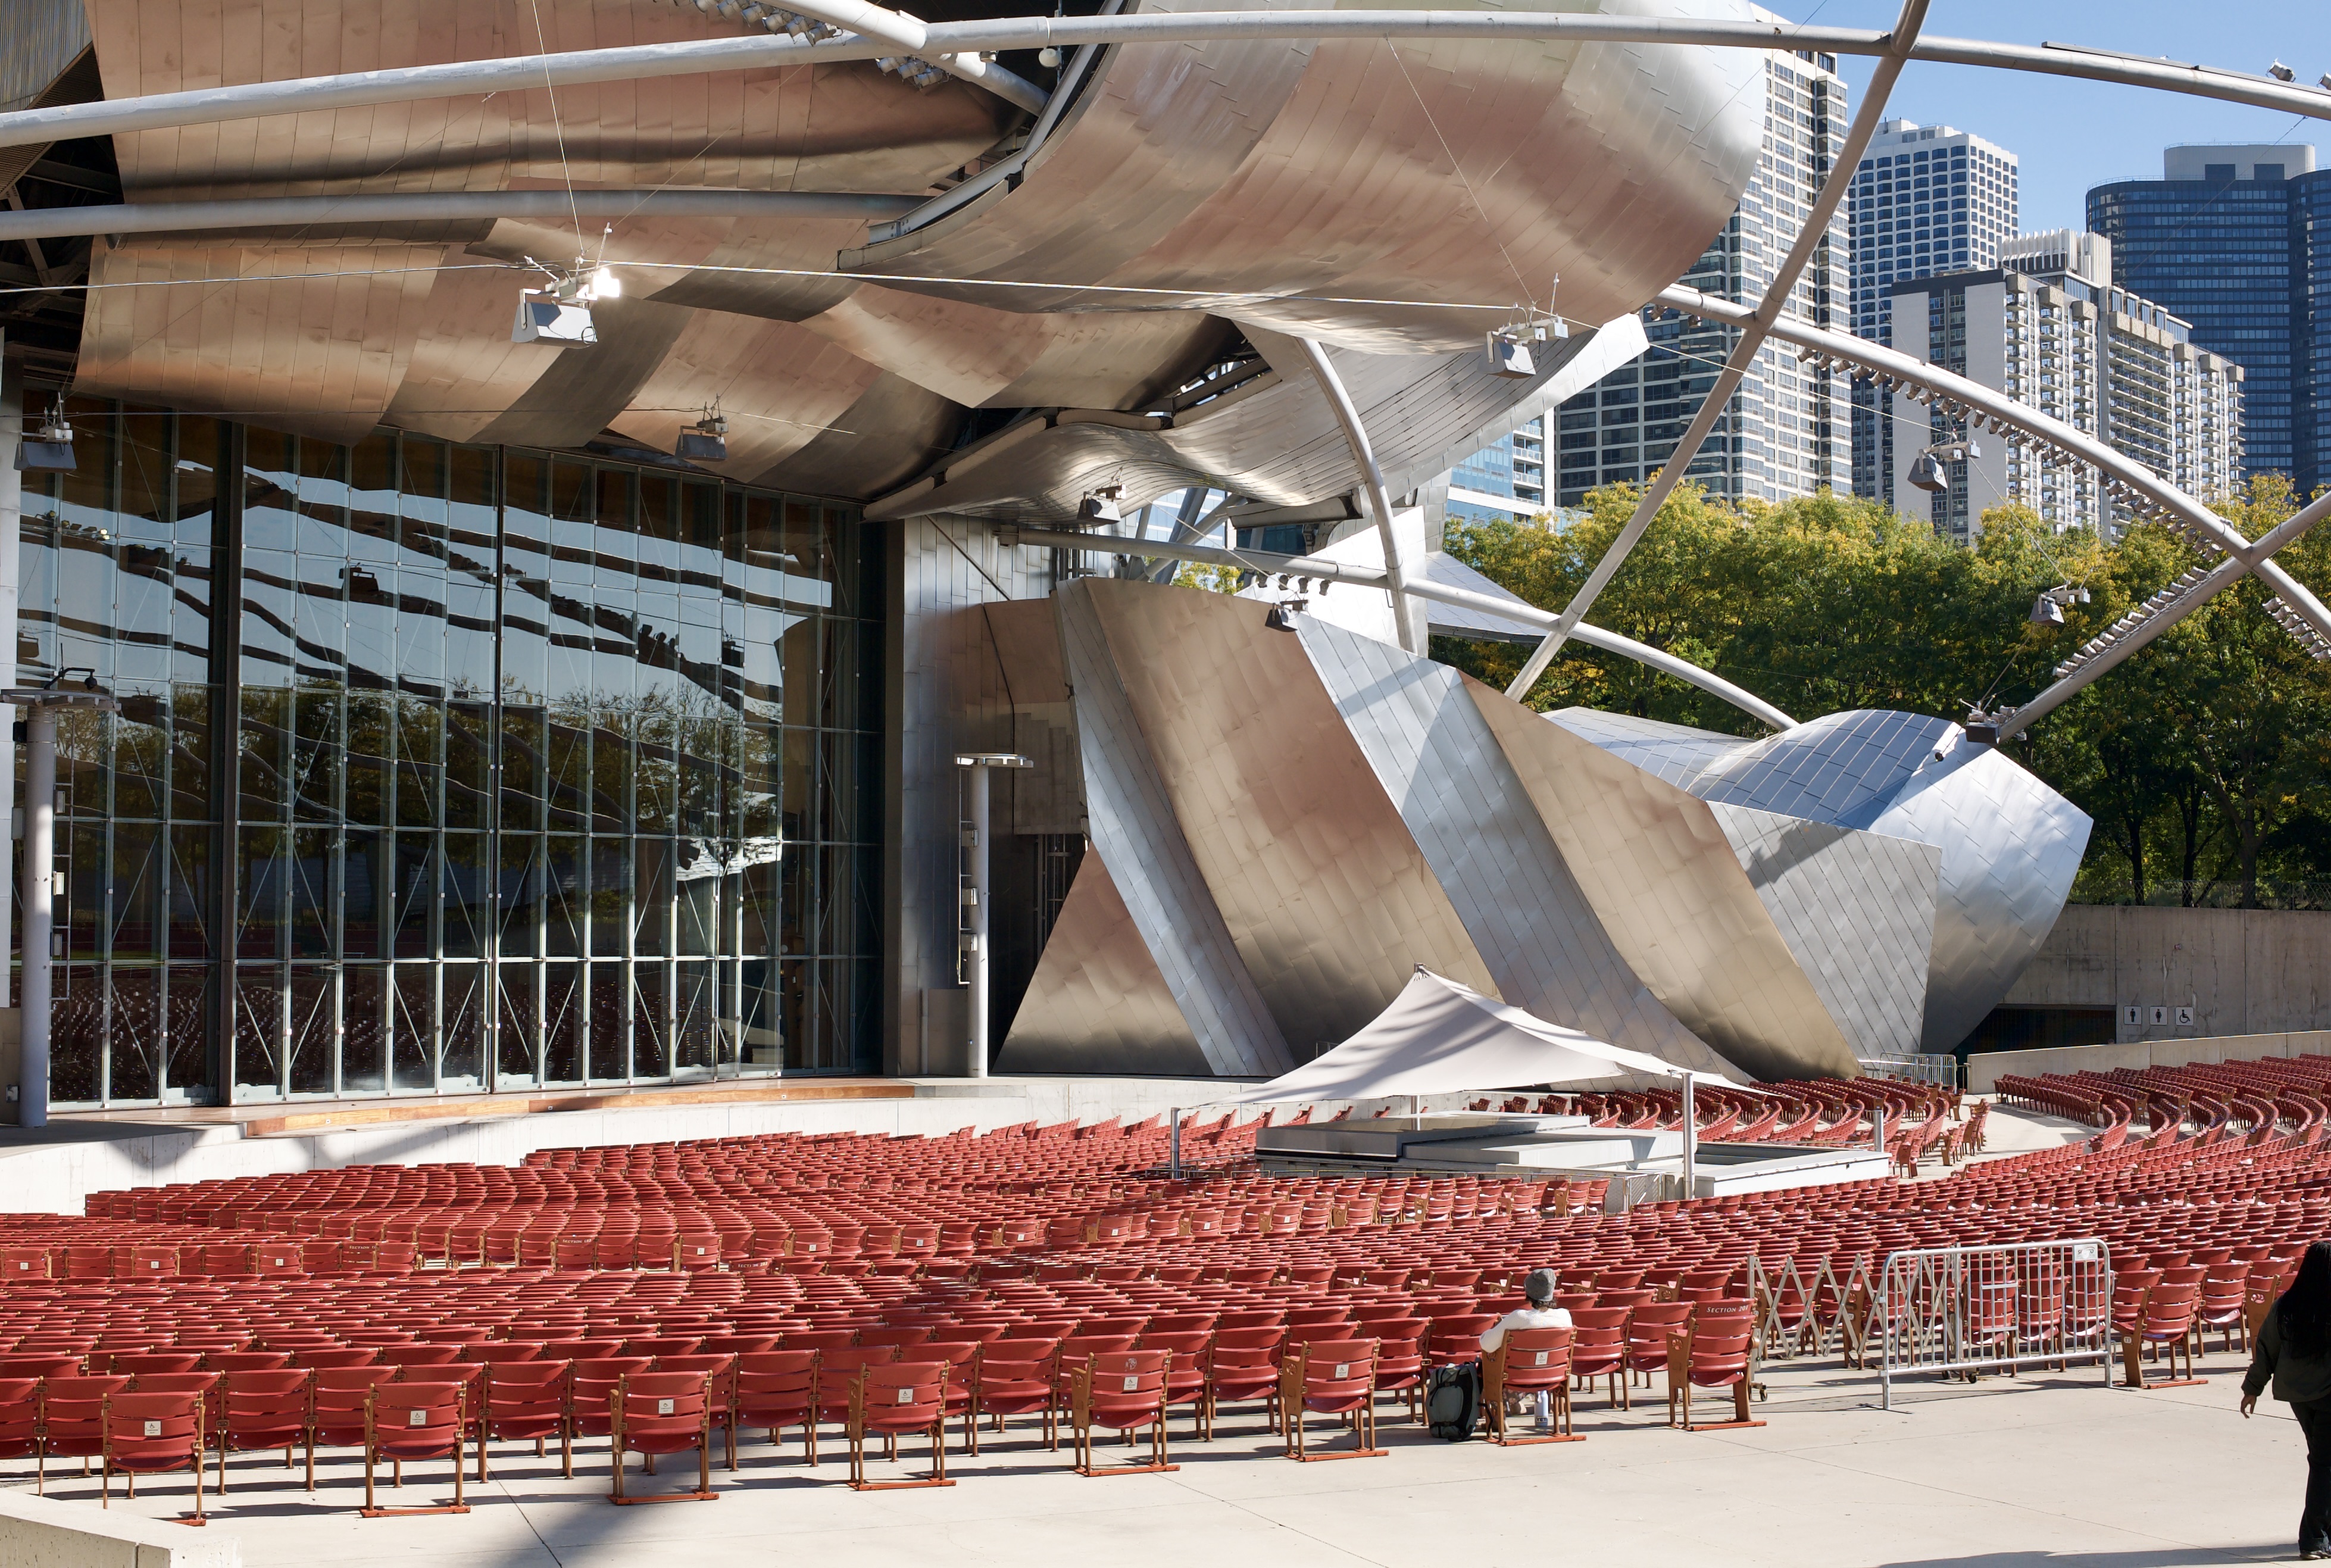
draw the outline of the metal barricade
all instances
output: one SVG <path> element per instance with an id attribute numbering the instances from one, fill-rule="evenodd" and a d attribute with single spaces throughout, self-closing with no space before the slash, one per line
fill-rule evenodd
<path id="1" fill-rule="evenodd" d="M 1927 1083 L 1955 1090 L 1960 1088 L 1960 1063 L 1955 1056 L 1945 1054 L 1906 1054 L 1898 1056 L 1857 1059 L 1857 1063 L 1864 1075 L 1902 1081 Z"/>
<path id="2" fill-rule="evenodd" d="M 2113 1275 L 2108 1249 L 2100 1239 L 2078 1239 L 2041 1242 L 1899 1251 L 1888 1255 L 1869 1307 L 1869 1335 L 1880 1341 L 1882 1403 L 1889 1410 L 1894 1376 L 1918 1372 L 1976 1373 L 2041 1364 L 2064 1366 L 2094 1357 L 2111 1381 Z"/>

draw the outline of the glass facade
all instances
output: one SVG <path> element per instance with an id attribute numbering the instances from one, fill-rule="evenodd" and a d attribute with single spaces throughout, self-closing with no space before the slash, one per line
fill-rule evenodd
<path id="1" fill-rule="evenodd" d="M 2245 367 L 2243 432 L 2246 473 L 2289 474 L 2304 497 L 2331 476 L 2325 461 L 2326 405 L 2321 394 L 2324 345 L 2319 280 L 2331 250 L 2318 218 L 2331 204 L 2331 170 L 2283 177 L 2283 165 L 2259 166 L 2257 178 L 2235 178 L 2240 165 L 2216 166 L 2204 179 L 2120 182 L 2091 189 L 2087 197 L 2088 228 L 2113 240 L 2113 282 L 2155 301 L 2192 324 L 2194 342 Z"/>
<path id="2" fill-rule="evenodd" d="M 58 845 L 66 883 L 52 1042 L 52 1100 L 62 1106 L 448 1092 L 680 1079 L 755 1070 L 870 1070 L 877 1060 L 880 566 L 849 508 L 734 487 L 692 470 L 379 433 L 351 448 L 196 416 L 76 406 L 77 470 L 25 476 L 17 679 L 27 685 L 84 669 L 119 698 L 121 713 L 60 721 Z"/>

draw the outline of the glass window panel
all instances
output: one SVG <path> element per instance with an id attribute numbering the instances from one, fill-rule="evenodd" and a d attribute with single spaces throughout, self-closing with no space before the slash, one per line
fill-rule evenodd
<path id="1" fill-rule="evenodd" d="M 813 841 L 823 835 L 816 811 L 821 793 L 812 786 L 816 772 L 814 762 L 816 741 L 815 731 L 787 727 L 783 733 L 782 782 L 781 785 L 783 835 L 787 842 Z"/>
<path id="2" fill-rule="evenodd" d="M 288 812 L 291 694 L 284 689 L 245 688 L 241 693 L 239 743 L 240 814 L 245 821 L 270 822 L 282 819 Z"/>
<path id="3" fill-rule="evenodd" d="M 293 507 L 298 477 L 291 471 L 292 437 L 254 427 L 245 431 L 243 520 L 245 548 L 287 551 L 295 546 Z"/>
<path id="4" fill-rule="evenodd" d="M 348 567 L 347 597 L 342 608 L 346 622 L 347 680 L 353 687 L 369 689 L 386 689 L 395 687 L 398 671 L 398 597 L 403 580 L 392 563 L 360 563 Z"/>
<path id="5" fill-rule="evenodd" d="M 590 878 L 588 899 L 591 952 L 599 956 L 623 956 L 631 919 L 632 856 L 629 840 L 603 838 L 589 841 Z"/>
<path id="6" fill-rule="evenodd" d="M 281 1044 L 286 1031 L 284 1003 L 288 993 L 281 970 L 274 965 L 239 965 L 234 967 L 236 993 L 233 1052 L 236 1098 L 270 1098 L 279 1094 Z"/>
<path id="7" fill-rule="evenodd" d="M 628 1017 L 626 965 L 621 963 L 595 963 L 586 966 L 590 1077 L 595 1079 L 621 1079 L 629 1074 L 627 1031 Z"/>
<path id="8" fill-rule="evenodd" d="M 473 571 L 461 568 L 459 562 L 445 578 L 445 651 L 448 690 L 456 695 L 484 698 L 496 692 L 496 596 L 489 565 Z"/>
<path id="9" fill-rule="evenodd" d="M 294 667 L 295 601 L 298 592 L 297 557 L 287 552 L 252 547 L 246 550 L 241 584 L 243 597 L 242 652 L 244 685 L 289 685 Z"/>
<path id="10" fill-rule="evenodd" d="M 340 908 L 338 829 L 300 829 L 291 834 L 292 853 L 289 867 L 289 940 L 294 958 L 328 958 L 338 956 L 338 920 Z"/>
<path id="11" fill-rule="evenodd" d="M 453 828 L 483 829 L 490 825 L 493 752 L 491 709 L 482 703 L 451 703 L 446 709 L 445 825 Z"/>
<path id="12" fill-rule="evenodd" d="M 541 836 L 504 833 L 500 838 L 499 955 L 504 959 L 537 955 L 541 952 L 546 900 L 547 846 Z"/>
<path id="13" fill-rule="evenodd" d="M 183 681 L 208 681 L 211 672 L 213 550 L 202 546 L 178 547 L 172 572 L 170 637 L 171 641 L 170 679 Z"/>
<path id="14" fill-rule="evenodd" d="M 715 965 L 708 963 L 682 963 L 674 965 L 674 1010 L 671 1038 L 671 1069 L 674 1073 L 713 1069 L 717 1037 L 714 985 Z"/>
<path id="15" fill-rule="evenodd" d="M 420 958 L 431 955 L 431 917 L 433 911 L 435 880 L 433 845 L 429 834 L 404 833 L 395 836 L 392 849 L 393 869 L 390 898 L 393 955 L 399 958 Z"/>
<path id="16" fill-rule="evenodd" d="M 779 879 L 782 867 L 774 861 L 749 863 L 735 879 L 741 927 L 737 950 L 749 961 L 790 949 L 783 944 Z"/>
<path id="17" fill-rule="evenodd" d="M 862 737 L 852 733 L 825 731 L 817 736 L 819 838 L 830 842 L 853 842 L 861 841 L 859 766 Z"/>
<path id="18" fill-rule="evenodd" d="M 171 742 L 166 696 L 119 694 L 122 711 L 111 719 L 114 791 L 113 814 L 118 818 L 157 820 L 168 815 L 168 762 Z"/>
<path id="19" fill-rule="evenodd" d="M 299 575 L 292 606 L 294 631 L 293 670 L 300 679 L 341 684 L 348 678 L 347 649 L 350 568 L 346 561 L 304 550 L 293 558 Z"/>
<path id="20" fill-rule="evenodd" d="M 754 725 L 730 732 L 735 749 L 734 813 L 739 833 L 748 838 L 773 838 L 785 830 L 779 813 L 779 787 L 785 733 L 775 727 Z"/>
<path id="21" fill-rule="evenodd" d="M 171 710 L 167 717 L 172 747 L 169 766 L 169 815 L 181 820 L 205 820 L 214 814 L 211 793 L 214 689 L 199 684 L 187 683 L 176 686 L 170 698 Z"/>
<path id="22" fill-rule="evenodd" d="M 789 955 L 805 954 L 810 950 L 813 936 L 810 926 L 819 853 L 815 847 L 789 842 L 785 845 L 778 869 L 780 879 L 782 943 L 778 950 Z"/>
<path id="23" fill-rule="evenodd" d="M 505 707 L 500 709 L 500 730 L 498 782 L 500 795 L 500 825 L 504 832 L 523 832 L 542 827 L 547 762 L 547 716 L 538 708 Z"/>
<path id="24" fill-rule="evenodd" d="M 554 956 L 578 956 L 587 952 L 589 905 L 586 848 L 588 841 L 566 836 L 551 836 L 547 841 L 547 860 L 544 877 L 544 939 L 546 954 Z"/>
<path id="25" fill-rule="evenodd" d="M 862 527 L 845 511 L 828 507 L 823 511 L 823 535 L 827 554 L 828 580 L 833 584 L 832 605 L 839 613 L 854 616 L 866 613 L 861 570 Z"/>
<path id="26" fill-rule="evenodd" d="M 386 944 L 395 912 L 399 908 L 392 836 L 379 832 L 349 831 L 346 833 L 343 850 L 342 953 L 348 958 L 378 958 L 390 956 Z"/>
<path id="27" fill-rule="evenodd" d="M 642 955 L 663 955 L 670 952 L 670 930 L 673 909 L 673 842 L 664 839 L 641 839 L 634 841 L 635 889 L 633 952 Z"/>
<path id="28" fill-rule="evenodd" d="M 633 750 L 628 715 L 602 715 L 592 731 L 591 783 L 589 796 L 592 827 L 598 832 L 623 832 L 632 826 L 632 790 Z"/>
<path id="29" fill-rule="evenodd" d="M 682 840 L 679 846 L 681 860 L 678 872 L 677 900 L 677 953 L 709 956 L 719 953 L 720 893 L 724 881 L 714 845 L 701 840 Z"/>
<path id="30" fill-rule="evenodd" d="M 747 1068 L 775 1068 L 784 1066 L 784 1041 L 782 1035 L 782 1002 L 778 986 L 779 964 L 772 957 L 747 957 L 741 965 L 742 996 L 739 1031 L 743 1065 Z"/>
<path id="31" fill-rule="evenodd" d="M 400 964 L 391 966 L 391 1058 L 393 1087 L 407 1090 L 433 1088 L 436 1038 L 435 965 Z"/>
<path id="32" fill-rule="evenodd" d="M 338 1031 L 336 972 L 326 966 L 295 965 L 290 968 L 289 983 L 290 1022 L 290 1088 L 295 1094 L 325 1094 L 336 1090 L 335 1060 Z"/>
<path id="33" fill-rule="evenodd" d="M 404 826 L 436 826 L 442 822 L 440 800 L 442 787 L 443 710 L 440 705 L 412 697 L 400 697 L 395 703 L 396 788 L 396 822 Z"/>
<path id="34" fill-rule="evenodd" d="M 439 1087 L 445 1093 L 483 1088 L 490 969 L 486 964 L 470 963 L 443 965 L 442 1041 Z"/>
<path id="35" fill-rule="evenodd" d="M 84 963 L 58 965 L 52 970 L 50 1096 L 52 1105 L 95 1104 L 104 1093 L 105 989 L 103 965 Z"/>
<path id="36" fill-rule="evenodd" d="M 483 957 L 493 919 L 492 899 L 495 874 L 487 834 L 450 832 L 443 835 L 441 862 L 443 868 L 442 952 L 447 957 Z"/>
<path id="37" fill-rule="evenodd" d="M 636 831 L 645 833 L 670 833 L 678 828 L 678 769 L 671 725 L 660 717 L 652 717 L 642 724 L 640 737 L 634 746 L 633 796 Z"/>
<path id="38" fill-rule="evenodd" d="M 220 447 L 223 427 L 217 421 L 193 416 L 181 416 L 172 420 L 176 455 L 173 468 L 175 519 L 172 537 L 182 550 L 202 551 L 214 542 L 215 512 L 219 489 Z"/>
<path id="39" fill-rule="evenodd" d="M 346 741 L 345 817 L 350 823 L 381 827 L 389 823 L 393 787 L 393 735 L 396 698 L 377 691 L 353 691 L 347 697 Z"/>
<path id="40" fill-rule="evenodd" d="M 789 959 L 778 964 L 778 997 L 780 1029 L 784 1042 L 785 1066 L 789 1069 L 806 1069 L 819 1066 L 809 1035 L 810 1002 L 809 960 Z"/>
<path id="41" fill-rule="evenodd" d="M 218 894 L 214 870 L 214 838 L 209 828 L 174 826 L 167 831 L 171 860 L 168 879 L 168 952 L 172 958 L 198 959 L 214 955 L 210 934 Z"/>
<path id="42" fill-rule="evenodd" d="M 662 961 L 638 963 L 634 967 L 633 999 L 633 1076 L 636 1079 L 663 1078 L 671 1073 L 671 965 Z"/>
<path id="43" fill-rule="evenodd" d="M 101 957 L 107 918 L 107 897 L 111 879 L 105 826 L 100 820 L 58 823 L 52 851 L 63 861 L 59 870 L 65 879 L 62 903 L 52 905 L 53 931 L 62 934 L 65 956 L 81 959 Z"/>
<path id="44" fill-rule="evenodd" d="M 216 1009 L 216 971 L 209 966 L 173 965 L 167 969 L 168 1063 L 165 1098 L 214 1102 L 217 1098 L 211 1048 Z"/>
<path id="45" fill-rule="evenodd" d="M 445 584 L 442 569 L 434 563 L 418 562 L 407 553 L 397 575 L 395 625 L 395 676 L 400 689 L 425 697 L 441 697 L 446 689 L 447 636 Z"/>
<path id="46" fill-rule="evenodd" d="M 380 1092 L 388 1088 L 388 968 L 383 965 L 347 965 L 342 971 L 341 1088 L 344 1093 Z"/>
<path id="47" fill-rule="evenodd" d="M 585 1030 L 588 1008 L 585 984 L 585 965 L 556 962 L 543 965 L 544 1081 L 547 1083 L 576 1083 L 584 1079 Z"/>
<path id="48" fill-rule="evenodd" d="M 588 826 L 593 811 L 592 797 L 591 732 L 586 726 L 562 722 L 559 716 L 552 715 L 547 724 L 546 744 L 546 815 L 548 827 L 579 829 Z"/>
<path id="49" fill-rule="evenodd" d="M 166 830 L 158 826 L 123 822 L 114 824 L 108 877 L 110 894 L 109 955 L 115 958 L 157 959 L 162 956 L 168 924 Z"/>
<path id="50" fill-rule="evenodd" d="M 541 1022 L 539 990 L 543 966 L 530 963 L 503 964 L 496 968 L 498 1011 L 496 1035 L 495 1088 L 499 1089 L 531 1085 L 536 1079 Z"/>
<path id="51" fill-rule="evenodd" d="M 817 721 L 819 689 L 817 661 L 820 645 L 817 617 L 787 612 L 782 616 L 777 641 L 782 668 L 781 684 L 784 696 L 784 716 L 787 725 L 814 725 Z"/>
<path id="52" fill-rule="evenodd" d="M 296 442 L 297 466 L 298 523 L 294 547 L 303 555 L 345 559 L 347 551 L 347 512 L 350 499 L 348 450 L 338 444 L 303 437 Z"/>
<path id="53" fill-rule="evenodd" d="M 117 1103 L 127 1100 L 152 1101 L 159 1098 L 166 1038 L 163 1013 L 162 971 L 159 967 L 119 965 L 113 967 L 105 991 L 108 1008 L 108 1099 Z"/>
<path id="54" fill-rule="evenodd" d="M 289 834 L 283 828 L 246 828 L 238 834 L 238 912 L 235 953 L 245 959 L 282 956 L 287 938 L 286 908 L 290 884 Z"/>
<path id="55" fill-rule="evenodd" d="M 830 729 L 861 728 L 857 648 L 859 622 L 828 615 L 821 619 L 824 646 L 820 666 L 822 684 L 822 712 L 817 722 Z"/>
<path id="56" fill-rule="evenodd" d="M 338 822 L 341 815 L 341 775 L 344 741 L 342 700 L 337 689 L 303 689 L 297 695 L 291 763 L 291 813 L 296 821 Z"/>

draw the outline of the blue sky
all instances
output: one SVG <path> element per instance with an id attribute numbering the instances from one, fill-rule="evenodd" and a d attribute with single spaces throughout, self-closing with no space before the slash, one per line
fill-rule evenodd
<path id="1" fill-rule="evenodd" d="M 2317 146 L 2318 167 L 2331 157 L 2331 123 L 2202 99 L 2023 72 L 1913 63 L 1889 99 L 1889 113 L 1924 124 L 1944 123 L 1983 136 L 2020 157 L 2021 224 L 2026 231 L 2079 224 L 2088 187 L 2123 177 L 2160 178 L 2162 147 L 2183 142 L 2303 142 Z M 1931 34 L 2034 44 L 2053 40 L 2260 73 L 2278 57 L 2296 69 L 2303 84 L 2331 70 L 2331 10 L 2320 0 L 2216 0 L 2215 4 L 2163 0 L 1933 0 L 1924 31 Z M 1847 27 L 1888 28 L 1898 14 L 1898 0 L 1794 0 L 1773 7 L 1795 21 Z M 1849 56 L 1840 62 L 1860 100 L 1873 62 Z"/>

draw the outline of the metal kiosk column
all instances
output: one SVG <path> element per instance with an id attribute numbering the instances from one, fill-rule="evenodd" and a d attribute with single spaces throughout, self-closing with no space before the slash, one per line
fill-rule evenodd
<path id="1" fill-rule="evenodd" d="M 969 808 L 964 830 L 963 857 L 968 863 L 960 879 L 958 942 L 959 967 L 968 989 L 968 1077 L 984 1079 L 988 1074 L 990 1046 L 989 1037 L 990 773 L 994 768 L 1031 769 L 1032 761 L 1016 754 L 957 755 L 956 765 L 969 771 Z"/>
<path id="2" fill-rule="evenodd" d="M 21 870 L 23 946 L 19 1126 L 25 1127 L 45 1126 L 48 1119 L 54 881 L 55 741 L 57 712 L 62 708 L 82 708 L 100 713 L 119 711 L 117 699 L 99 689 L 91 673 L 81 689 L 39 688 L 0 690 L 0 700 L 24 710 L 26 757 Z"/>

